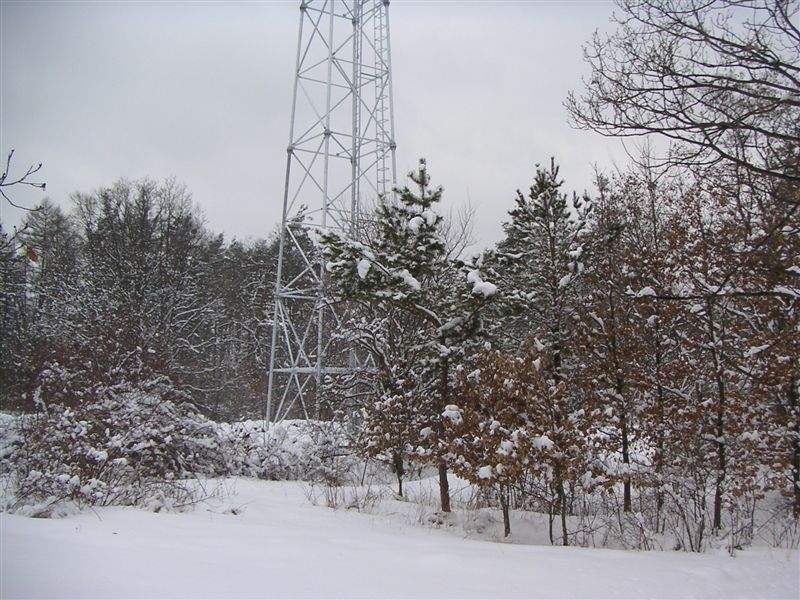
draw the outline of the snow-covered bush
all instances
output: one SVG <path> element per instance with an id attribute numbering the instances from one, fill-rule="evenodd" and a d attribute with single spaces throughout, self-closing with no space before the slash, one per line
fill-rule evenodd
<path id="1" fill-rule="evenodd" d="M 285 421 L 266 429 L 264 420 L 217 424 L 200 414 L 186 397 L 161 380 L 135 386 L 129 384 L 91 389 L 83 394 L 84 402 L 74 406 L 44 402 L 40 395 L 39 412 L 15 417 L 3 414 L 0 420 L 0 472 L 10 481 L 12 490 L 11 509 L 37 517 L 61 513 L 65 503 L 78 505 L 137 505 L 153 508 L 191 504 L 196 497 L 196 478 L 236 475 L 275 480 L 301 480 L 336 486 L 352 482 L 358 463 L 342 428 L 330 423 L 314 421 Z"/>
<path id="2" fill-rule="evenodd" d="M 287 420 L 267 428 L 265 421 L 247 421 L 218 425 L 220 434 L 231 454 L 232 472 L 239 475 L 272 480 L 296 480 L 326 482 L 337 484 L 344 483 L 349 468 L 356 459 L 349 447 L 349 443 L 341 428 L 332 423 L 319 421 Z"/>
<path id="3" fill-rule="evenodd" d="M 10 463 L 9 459 L 19 444 L 19 439 L 17 423 L 17 418 L 10 414 L 4 413 L 0 413 L 0 473 L 7 473 Z"/>
<path id="4" fill-rule="evenodd" d="M 194 407 L 163 382 L 152 382 L 136 386 L 128 385 L 92 389 L 86 402 L 71 408 L 58 404 L 46 405 L 42 401 L 39 412 L 17 419 L 17 434 L 19 441 L 8 460 L 12 473 L 17 508 L 29 513 L 24 507 L 37 506 L 35 512 L 45 515 L 63 500 L 81 505 L 139 504 L 152 507 L 192 501 L 195 487 L 188 480 L 193 477 L 223 475 L 230 471 L 229 455 L 214 423 L 198 413 Z"/>

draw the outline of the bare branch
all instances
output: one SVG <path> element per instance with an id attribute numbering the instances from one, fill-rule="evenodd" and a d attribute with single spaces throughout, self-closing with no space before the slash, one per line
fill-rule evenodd
<path id="1" fill-rule="evenodd" d="M 28 186 L 42 190 L 46 190 L 46 182 L 31 181 L 30 178 L 41 170 L 43 164 L 31 165 L 24 174 L 18 177 L 9 179 L 10 175 L 12 158 L 15 150 L 12 148 L 7 156 L 5 168 L 4 172 L 0 176 L 0 195 L 12 206 L 21 210 L 32 211 L 37 209 L 24 206 L 13 201 L 3 188 L 10 188 L 14 186 Z"/>

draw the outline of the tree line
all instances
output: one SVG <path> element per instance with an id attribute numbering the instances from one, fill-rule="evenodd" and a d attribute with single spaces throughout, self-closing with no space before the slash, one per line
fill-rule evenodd
<path id="1" fill-rule="evenodd" d="M 591 72 L 581 93 L 570 94 L 565 104 L 575 125 L 614 137 L 653 137 L 662 142 L 659 153 L 647 146 L 619 173 L 598 173 L 593 191 L 581 195 L 565 192 L 556 162 L 537 167 L 528 193 L 518 192 L 498 245 L 466 261 L 450 253 L 434 208 L 443 190 L 431 187 L 425 162 L 410 176 L 417 190 L 398 190 L 398 200 L 379 207 L 375 230 L 358 240 L 329 234 L 321 239 L 337 297 L 361 305 L 363 319 L 345 335 L 375 357 L 378 373 L 374 401 L 363 404 L 363 449 L 393 464 L 400 492 L 406 463 L 434 464 L 439 472 L 441 510 L 450 511 L 448 469 L 491 493 L 503 510 L 506 535 L 510 532 L 509 506 L 533 506 L 550 514 L 551 542 L 558 519 L 564 545 L 580 536 L 566 524 L 615 514 L 642 538 L 668 529 L 684 548 L 702 549 L 710 532 L 728 531 L 737 542 L 753 538 L 757 511 L 771 491 L 785 494 L 783 508 L 800 516 L 800 324 L 798 320 L 800 236 L 800 32 L 794 24 L 798 2 L 743 0 L 673 2 L 669 0 L 620 0 L 613 21 L 618 29 L 607 36 L 597 35 L 584 49 Z"/>
<path id="2" fill-rule="evenodd" d="M 608 177 L 599 175 L 593 194 L 566 194 L 556 162 L 538 167 L 528 193 L 520 193 L 504 227 L 505 237 L 493 248 L 467 261 L 448 254 L 435 209 L 442 188 L 432 189 L 425 163 L 411 176 L 418 190 L 402 189 L 399 201 L 381 206 L 374 239 L 348 239 L 329 233 L 321 240 L 338 298 L 359 304 L 361 319 L 343 335 L 375 357 L 378 373 L 373 399 L 362 404 L 361 448 L 393 465 L 402 495 L 403 466 L 410 462 L 436 465 L 440 474 L 441 509 L 450 510 L 447 469 L 492 492 L 503 509 L 507 534 L 509 506 L 535 506 L 561 519 L 561 540 L 568 544 L 567 518 L 592 497 L 613 498 L 622 514 L 648 515 L 641 526 L 657 532 L 669 526 L 686 532 L 688 546 L 701 546 L 708 531 L 722 530 L 726 511 L 744 512 L 771 491 L 786 493 L 796 515 L 800 513 L 800 407 L 798 403 L 798 267 L 800 223 L 794 214 L 777 230 L 773 226 L 785 217 L 782 183 L 767 196 L 735 176 L 738 169 L 721 166 L 677 174 L 655 182 L 637 168 Z"/>
<path id="3" fill-rule="evenodd" d="M 2 278 L 2 334 L 0 379 L 5 406 L 31 410 L 40 396 L 52 402 L 75 403 L 94 385 L 144 381 L 154 376 L 163 376 L 188 393 L 206 413 L 222 420 L 259 416 L 265 382 L 277 246 L 276 237 L 251 241 L 228 241 L 208 229 L 185 187 L 174 181 L 121 181 L 94 193 L 73 195 L 68 213 L 48 200 L 30 210 L 14 237 L 3 231 L 0 259 Z"/>

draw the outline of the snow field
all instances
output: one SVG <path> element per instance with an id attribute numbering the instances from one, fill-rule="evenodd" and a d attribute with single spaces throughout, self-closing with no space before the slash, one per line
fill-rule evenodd
<path id="1" fill-rule="evenodd" d="M 171 598 L 338 597 L 476 598 L 483 597 L 546 598 L 797 598 L 800 594 L 800 570 L 797 551 L 752 548 L 731 557 L 724 553 L 640 552 L 513 544 L 471 539 L 458 527 L 436 529 L 415 523 L 425 512 L 418 503 L 395 501 L 386 493 L 374 507 L 374 514 L 315 506 L 308 501 L 314 492 L 307 484 L 236 478 L 218 482 L 224 491 L 185 513 L 154 513 L 132 508 L 104 508 L 59 519 L 34 519 L 2 513 L 1 597 L 6 598 Z"/>

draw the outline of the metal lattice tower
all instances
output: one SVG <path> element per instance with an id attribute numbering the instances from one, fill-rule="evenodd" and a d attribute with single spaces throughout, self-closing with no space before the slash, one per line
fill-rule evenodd
<path id="1" fill-rule="evenodd" d="M 358 228 L 360 208 L 375 201 L 394 188 L 396 174 L 388 0 L 305 0 L 300 3 L 300 20 L 282 214 L 267 391 L 266 420 L 279 421 L 288 416 L 309 417 L 320 415 L 320 385 L 326 376 L 348 374 L 361 367 L 354 352 L 336 346 L 331 334 L 344 321 L 343 309 L 332 306 L 326 295 L 326 273 L 323 262 L 315 255 L 309 236 L 316 230 L 332 230 L 354 235 Z"/>

